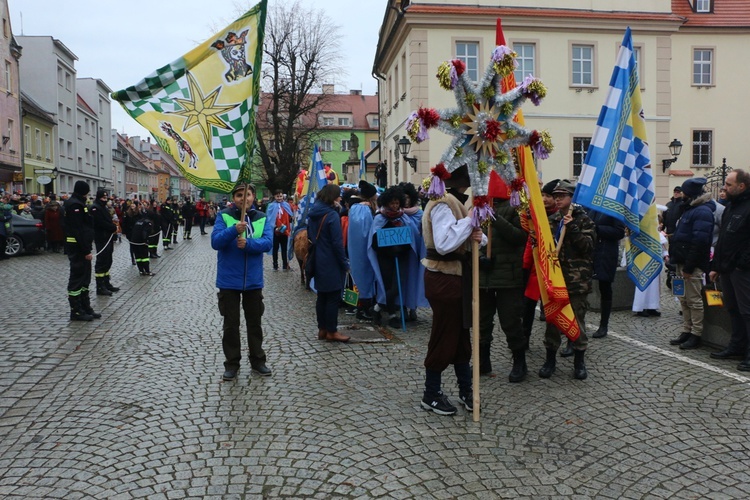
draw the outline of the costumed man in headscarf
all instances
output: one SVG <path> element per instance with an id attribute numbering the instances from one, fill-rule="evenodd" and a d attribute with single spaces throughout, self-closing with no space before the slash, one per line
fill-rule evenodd
<path id="1" fill-rule="evenodd" d="M 404 308 L 413 309 L 429 305 L 424 297 L 423 278 L 424 270 L 420 261 L 425 256 L 424 244 L 419 231 L 413 219 L 404 213 L 405 195 L 402 189 L 396 186 L 391 186 L 378 199 L 379 209 L 374 218 L 368 242 L 368 257 L 375 273 L 376 295 L 381 325 L 401 327 L 401 321 L 395 313 L 402 304 Z M 385 228 L 409 227 L 410 233 L 410 243 L 387 246 L 381 245 L 378 239 L 378 231 Z M 399 298 L 398 280 L 400 280 L 402 297 Z"/>
<path id="2" fill-rule="evenodd" d="M 358 290 L 358 301 L 356 318 L 367 322 L 373 319 L 372 313 L 373 301 L 375 294 L 375 276 L 373 267 L 367 255 L 368 243 L 370 236 L 374 217 L 377 210 L 377 190 L 375 186 L 361 179 L 358 185 L 360 202 L 351 204 L 349 211 L 348 233 L 347 237 L 348 249 L 352 277 Z"/>
<path id="3" fill-rule="evenodd" d="M 426 255 L 422 262 L 425 268 L 424 277 L 425 294 L 433 313 L 432 327 L 425 362 L 425 388 L 421 406 L 440 415 L 453 415 L 458 411 L 443 392 L 441 385 L 442 372 L 453 363 L 459 388 L 459 399 L 468 411 L 473 411 L 473 393 L 470 363 L 472 349 L 469 329 L 471 324 L 471 273 L 468 265 L 472 240 L 485 246 L 487 239 L 480 229 L 473 226 L 471 214 L 474 209 L 466 209 L 469 198 L 465 193 L 470 185 L 468 169 L 465 165 L 449 174 L 441 164 L 433 169 L 433 179 L 428 193 L 431 199 L 425 207 L 422 225 Z"/>
<path id="4" fill-rule="evenodd" d="M 90 321 L 96 318 L 101 318 L 101 314 L 95 313 L 90 305 L 89 288 L 92 273 L 91 264 L 93 259 L 94 225 L 93 220 L 86 204 L 86 196 L 90 191 L 90 185 L 84 181 L 80 180 L 75 183 L 73 195 L 64 203 L 64 230 L 66 238 L 65 249 L 69 260 L 70 268 L 69 280 L 67 288 L 70 307 L 70 319 L 74 321 Z"/>

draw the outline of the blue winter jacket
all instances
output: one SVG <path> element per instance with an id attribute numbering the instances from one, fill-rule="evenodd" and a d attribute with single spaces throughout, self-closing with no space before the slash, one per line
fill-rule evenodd
<path id="1" fill-rule="evenodd" d="M 313 205 L 309 212 L 308 237 L 316 246 L 314 259 L 315 265 L 314 285 L 316 290 L 320 292 L 343 291 L 346 274 L 349 268 L 349 261 L 344 250 L 341 222 L 338 212 L 330 205 L 317 200 Z M 319 228 L 321 233 L 318 238 Z"/>
<path id="2" fill-rule="evenodd" d="M 670 241 L 669 253 L 670 263 L 683 265 L 685 272 L 693 273 L 696 267 L 705 272 L 709 272 L 710 254 L 714 224 L 714 215 L 715 205 L 710 202 L 710 192 L 690 201 L 689 206 L 682 215 L 678 222 L 674 233 Z"/>
<path id="3" fill-rule="evenodd" d="M 267 218 L 265 214 L 259 210 L 249 209 L 246 214 L 248 226 L 246 233 L 246 246 L 243 250 L 237 247 L 238 234 L 235 226 L 240 220 L 240 209 L 233 205 L 223 210 L 217 215 L 211 236 L 211 242 L 212 248 L 218 251 L 216 287 L 220 289 L 238 290 L 242 291 L 260 289 L 264 288 L 263 267 L 263 254 L 272 248 L 273 238 L 274 221 Z"/>

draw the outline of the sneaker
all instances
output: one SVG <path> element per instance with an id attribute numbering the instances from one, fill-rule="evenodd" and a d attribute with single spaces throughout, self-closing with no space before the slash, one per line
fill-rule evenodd
<path id="1" fill-rule="evenodd" d="M 421 406 L 426 410 L 430 410 L 440 415 L 444 415 L 449 416 L 457 414 L 457 409 L 451 403 L 442 391 L 433 397 L 425 395 L 421 402 Z"/>
<path id="2" fill-rule="evenodd" d="M 345 311 L 345 315 L 356 315 L 357 313 L 357 311 L 355 307 L 347 307 Z"/>
<path id="3" fill-rule="evenodd" d="M 470 412 L 473 412 L 473 394 L 469 393 L 471 394 L 460 394 L 459 397 L 460 402 L 464 405 L 465 409 Z"/>
<path id="4" fill-rule="evenodd" d="M 252 373 L 254 373 L 261 376 L 271 376 L 272 372 L 265 364 L 266 363 L 261 363 L 252 367 Z"/>
<path id="5" fill-rule="evenodd" d="M 360 310 L 356 312 L 356 318 L 363 321 L 371 321 L 373 320 L 373 316 L 369 314 L 366 310 Z"/>
<path id="6" fill-rule="evenodd" d="M 237 373 L 238 375 L 239 368 L 234 368 L 236 369 L 227 369 L 224 373 L 222 377 L 223 382 L 224 381 L 234 381 L 237 377 Z"/>

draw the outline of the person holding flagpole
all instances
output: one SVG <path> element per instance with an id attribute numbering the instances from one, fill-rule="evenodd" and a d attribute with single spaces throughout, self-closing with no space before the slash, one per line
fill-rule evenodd
<path id="1" fill-rule="evenodd" d="M 581 333 L 575 342 L 570 342 L 574 352 L 574 379 L 583 380 L 587 378 L 587 371 L 584 360 L 584 356 L 588 343 L 586 332 L 585 318 L 588 307 L 587 296 L 592 290 L 594 244 L 596 235 L 594 222 L 590 219 L 583 208 L 572 204 L 572 197 L 575 192 L 575 185 L 567 180 L 561 180 L 552 192 L 559 211 L 549 216 L 549 222 L 558 247 L 557 255 L 567 288 L 571 306 Z M 556 366 L 556 354 L 560 344 L 560 330 L 548 322 L 545 334 L 546 360 L 539 372 L 539 377 L 548 378 L 554 373 Z"/>
<path id="2" fill-rule="evenodd" d="M 470 243 L 474 241 L 486 246 L 487 238 L 480 229 L 472 225 L 472 212 L 465 207 L 470 197 L 464 193 L 470 186 L 469 170 L 465 165 L 456 169 L 450 174 L 442 164 L 433 168 L 432 178 L 441 182 L 432 182 L 429 194 L 431 198 L 425 208 L 422 223 L 426 255 L 422 262 L 425 267 L 424 280 L 425 295 L 433 312 L 431 332 L 424 363 L 425 369 L 425 387 L 421 407 L 441 415 L 454 415 L 458 411 L 442 390 L 442 372 L 453 363 L 459 389 L 459 399 L 468 411 L 473 411 L 473 390 L 470 364 L 472 349 L 469 327 L 471 323 L 471 304 L 466 302 L 471 300 L 471 275 L 469 268 Z"/>
<path id="3" fill-rule="evenodd" d="M 222 345 L 225 356 L 223 381 L 234 381 L 239 371 L 241 358 L 240 323 L 240 303 L 243 309 L 247 330 L 247 337 L 250 363 L 253 372 L 262 376 L 270 376 L 272 372 L 266 365 L 266 354 L 263 348 L 263 335 L 261 319 L 265 309 L 263 302 L 263 254 L 272 248 L 274 225 L 263 212 L 252 208 L 255 197 L 255 187 L 251 184 L 239 184 L 232 192 L 233 205 L 219 212 L 211 236 L 211 246 L 217 253 L 217 269 L 218 307 L 223 319 L 223 334 Z"/>

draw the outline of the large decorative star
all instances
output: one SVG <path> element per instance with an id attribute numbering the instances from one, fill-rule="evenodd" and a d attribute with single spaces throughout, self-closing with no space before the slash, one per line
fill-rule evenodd
<path id="1" fill-rule="evenodd" d="M 439 66 L 437 76 L 441 87 L 454 93 L 457 107 L 445 110 L 421 109 L 412 113 L 406 124 L 407 133 L 416 143 L 428 139 L 427 129 L 435 127 L 454 138 L 441 157 L 441 163 L 449 173 L 463 165 L 467 165 L 476 205 L 476 197 L 487 197 L 490 170 L 495 169 L 509 186 L 518 176 L 513 151 L 520 146 L 531 145 L 539 158 L 546 158 L 552 146 L 548 135 L 524 128 L 514 120 L 522 104 L 529 98 L 537 105 L 546 94 L 546 89 L 539 79 L 528 77 L 520 85 L 506 93 L 502 92 L 502 79 L 513 72 L 516 65 L 514 52 L 505 46 L 498 46 L 493 52 L 491 61 L 482 78 L 476 83 L 470 80 L 465 72 L 465 64 L 460 60 L 447 61 Z"/>
<path id="2" fill-rule="evenodd" d="M 240 105 L 238 104 L 224 105 L 215 105 L 221 91 L 221 85 L 205 97 L 197 81 L 189 71 L 187 75 L 190 99 L 174 99 L 183 109 L 172 113 L 181 116 L 187 117 L 182 129 L 183 133 L 198 125 L 202 133 L 207 149 L 211 152 L 210 141 L 210 126 L 231 130 L 231 127 L 217 115 L 230 111 Z"/>

